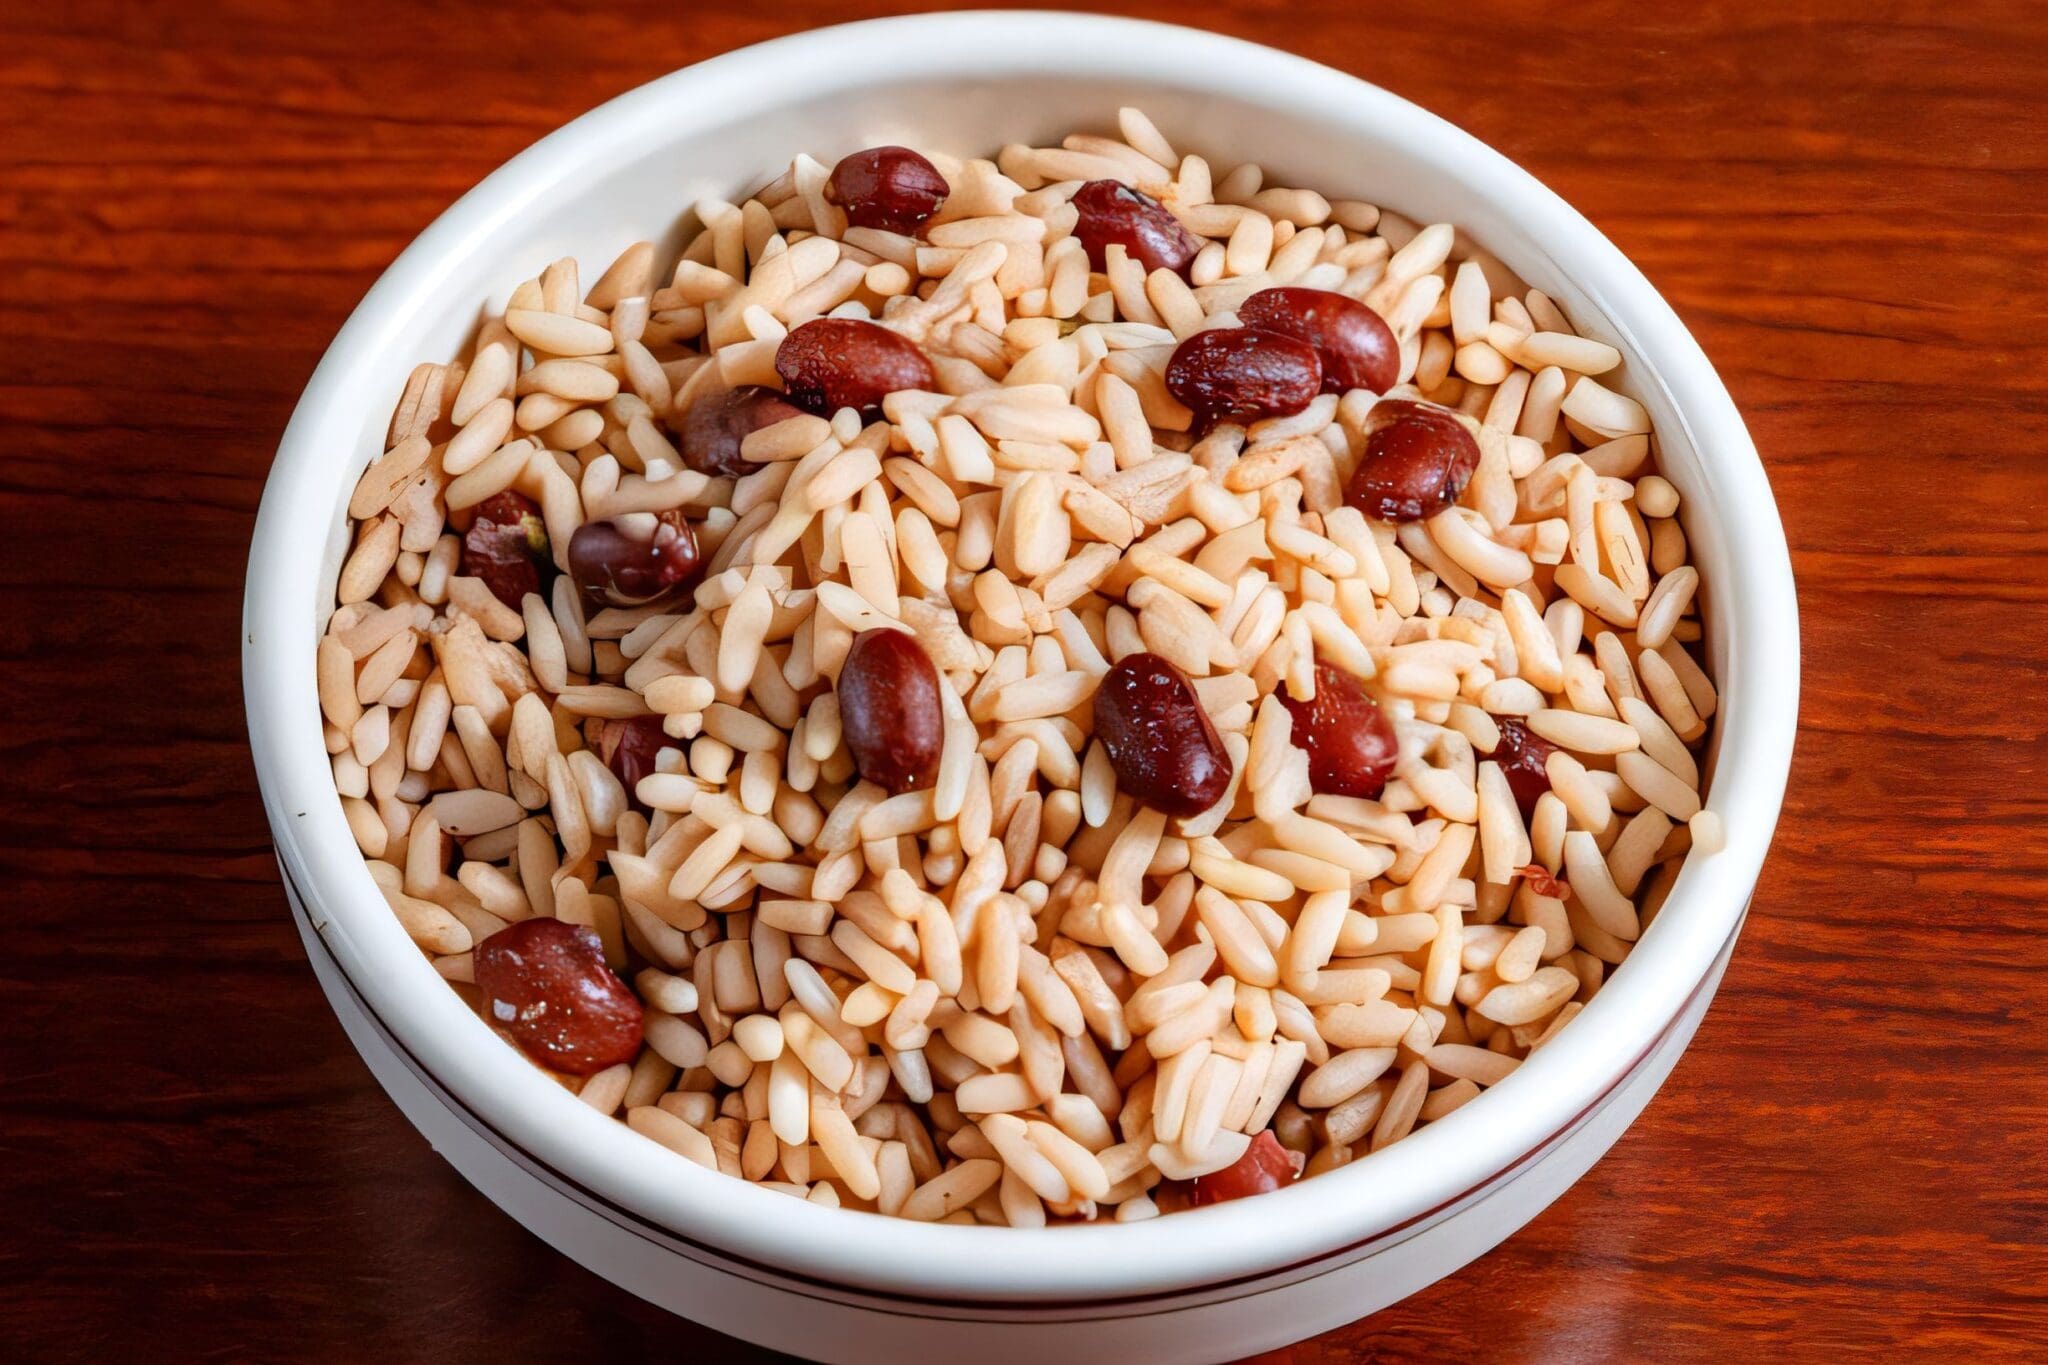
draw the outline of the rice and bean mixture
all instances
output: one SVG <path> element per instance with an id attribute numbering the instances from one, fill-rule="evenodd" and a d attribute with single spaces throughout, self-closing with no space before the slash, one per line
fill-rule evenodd
<path id="1" fill-rule="evenodd" d="M 1656 474 L 1649 418 L 1616 378 L 1621 358 L 1456 232 L 1181 154 L 1135 109 L 1118 130 L 968 161 L 887 146 L 791 167 L 746 202 L 698 201 L 699 230 L 677 263 L 635 243 L 586 289 L 567 258 L 518 285 L 461 362 L 419 365 L 348 507 L 354 534 L 317 666 L 336 787 L 372 876 L 410 936 L 485 1020 L 594 1108 L 701 1165 L 808 1200 L 927 1220 L 1033 1226 L 1080 1219 L 1133 1219 L 1266 1190 L 1353 1161 L 1472 1101 L 1571 1021 L 1654 915 L 1687 852 L 1720 844 L 1695 757 L 1714 711 L 1676 489 Z"/>

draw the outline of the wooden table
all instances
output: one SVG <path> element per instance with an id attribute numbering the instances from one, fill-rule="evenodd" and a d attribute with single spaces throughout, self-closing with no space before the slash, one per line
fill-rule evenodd
<path id="1" fill-rule="evenodd" d="M 1573 3 L 1244 3 L 1141 6 L 1331 61 L 1448 115 L 1555 186 L 1642 264 L 1717 360 L 1764 453 L 1793 545 L 1806 630 L 1804 726 L 1778 841 L 1720 999 L 1664 1093 L 1610 1157 L 1534 1225 L 1467 1270 L 1387 1311 L 1276 1360 L 1829 1358 L 1852 1346 L 1902 1353 L 2048 1352 L 2048 935 L 2048 801 L 2041 793 L 2048 722 L 2048 145 L 2048 8 L 2022 0 L 1935 3 Z M 456 1178 L 380 1094 L 325 1007 L 286 916 L 245 746 L 235 643 L 245 544 L 275 440 L 317 356 L 364 289 L 411 237 L 490 168 L 568 117 L 675 66 L 865 10 L 864 5 L 353 3 L 319 16 L 276 2 L 10 4 L 0 8 L 0 425 L 5 519 L 5 955 L 0 955 L 1 1341 L 32 1359 L 749 1359 L 747 1350 L 644 1305 L 550 1252 Z"/>

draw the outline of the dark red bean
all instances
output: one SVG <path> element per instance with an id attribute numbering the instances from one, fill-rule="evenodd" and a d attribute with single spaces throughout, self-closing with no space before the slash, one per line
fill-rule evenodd
<path id="1" fill-rule="evenodd" d="M 1321 367 L 1314 348 L 1300 338 L 1248 328 L 1214 328 L 1191 335 L 1177 345 L 1166 369 L 1166 384 L 1173 396 L 1195 412 L 1204 424 L 1253 421 L 1298 413 L 1314 399 L 1322 383 Z"/>
<path id="2" fill-rule="evenodd" d="M 473 520 L 463 539 L 458 573 L 479 578 L 502 603 L 519 611 L 525 594 L 541 592 L 541 567 L 548 562 L 549 542 L 540 508 L 533 500 L 509 490 L 489 498 L 475 508 Z"/>
<path id="3" fill-rule="evenodd" d="M 635 1059 L 642 1041 L 642 1005 L 630 989 L 607 966 L 596 930 L 543 916 L 515 923 L 483 940 L 473 951 L 473 971 L 486 1019 L 511 1035 L 532 1059 L 559 1072 L 586 1075 Z"/>
<path id="4" fill-rule="evenodd" d="M 1524 722 L 1514 717 L 1494 716 L 1500 732 L 1500 741 L 1489 758 L 1500 765 L 1525 819 L 1531 816 L 1538 797 L 1552 789 L 1546 768 L 1548 758 L 1558 747 L 1530 731 Z"/>
<path id="5" fill-rule="evenodd" d="M 573 535 L 568 549 L 569 573 L 591 609 L 642 606 L 677 593 L 695 581 L 701 567 L 701 554 L 693 531 L 679 510 L 655 514 L 651 535 L 636 530 L 642 519 L 585 522 Z"/>
<path id="6" fill-rule="evenodd" d="M 1106 268 L 1105 248 L 1111 243 L 1120 244 L 1148 272 L 1162 268 L 1184 274 L 1201 246 L 1170 211 L 1153 198 L 1116 180 L 1088 181 L 1077 190 L 1071 200 L 1078 212 L 1074 234 L 1085 247 L 1092 266 L 1099 271 Z"/>
<path id="7" fill-rule="evenodd" d="M 1291 286 L 1264 289 L 1252 295 L 1237 311 L 1243 326 L 1295 336 L 1314 347 L 1323 368 L 1323 391 L 1339 393 L 1360 387 L 1379 394 L 1394 386 L 1399 377 L 1399 346 L 1389 326 L 1377 313 L 1363 303 L 1337 292 Z"/>
<path id="8" fill-rule="evenodd" d="M 825 185 L 826 201 L 844 208 L 849 224 L 912 236 L 941 207 L 949 192 L 948 182 L 932 163 L 916 151 L 889 144 L 852 153 L 838 162 Z"/>
<path id="9" fill-rule="evenodd" d="M 694 471 L 717 477 L 740 477 L 761 467 L 743 458 L 740 449 L 745 438 L 753 432 L 803 413 L 778 392 L 761 386 L 745 385 L 727 390 L 716 390 L 695 399 L 683 417 L 679 434 L 680 453 L 685 464 Z"/>
<path id="10" fill-rule="evenodd" d="M 1401 402 L 1377 405 L 1375 415 L 1387 407 L 1401 410 L 1370 432 L 1363 455 L 1346 488 L 1345 501 L 1370 517 L 1392 522 L 1412 522 L 1432 517 L 1455 504 L 1477 468 L 1481 454 L 1473 436 L 1451 412 L 1423 404 Z"/>
<path id="11" fill-rule="evenodd" d="M 1093 714 L 1095 736 L 1103 743 L 1122 791 L 1170 816 L 1192 816 L 1210 808 L 1223 796 L 1232 775 L 1232 762 L 1187 676 L 1168 660 L 1147 651 L 1125 656 L 1104 675 L 1094 697 Z"/>
<path id="12" fill-rule="evenodd" d="M 1308 753 L 1311 788 L 1318 793 L 1373 799 L 1379 797 L 1393 771 L 1399 746 L 1392 724 L 1352 674 L 1320 661 L 1316 666 L 1314 699 L 1304 702 L 1291 697 L 1284 687 L 1276 694 L 1293 717 L 1292 743 Z"/>
<path id="13" fill-rule="evenodd" d="M 936 783 L 944 730 L 938 680 L 933 664 L 917 641 L 905 632 L 880 627 L 863 631 L 854 636 L 837 682 L 842 734 L 862 778 L 894 794 L 928 788 Z"/>
<path id="14" fill-rule="evenodd" d="M 586 732 L 600 757 L 620 781 L 629 799 L 642 811 L 649 809 L 636 796 L 639 780 L 655 772 L 658 754 L 664 747 L 677 747 L 679 742 L 665 734 L 661 717 L 649 715 L 619 720 L 594 719 L 586 723 Z"/>
<path id="15" fill-rule="evenodd" d="M 1234 1164 L 1214 1173 L 1194 1178 L 1186 1200 L 1191 1208 L 1210 1205 L 1276 1190 L 1294 1182 L 1300 1175 L 1300 1158 L 1281 1145 L 1269 1129 L 1254 1136 L 1245 1154 Z"/>
<path id="16" fill-rule="evenodd" d="M 785 381 L 788 400 L 805 411 L 828 417 L 841 408 L 855 408 L 866 421 L 878 416 L 883 397 L 899 390 L 934 390 L 937 382 L 931 364 L 917 346 L 899 334 L 872 322 L 857 319 L 817 318 L 792 329 L 777 348 L 776 369 Z"/>

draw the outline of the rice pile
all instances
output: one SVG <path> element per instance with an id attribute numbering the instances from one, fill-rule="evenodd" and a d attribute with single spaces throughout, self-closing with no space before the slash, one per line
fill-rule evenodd
<path id="1" fill-rule="evenodd" d="M 591 927 L 645 1011 L 636 1055 L 562 1084 L 693 1162 L 806 1199 L 921 1219 L 1004 1224 L 1156 1216 L 1270 1132 L 1310 1175 L 1349 1163 L 1472 1101 L 1571 1021 L 1654 915 L 1688 850 L 1719 846 L 1694 755 L 1714 714 L 1676 490 L 1656 473 L 1649 417 L 1618 381 L 1619 357 L 1456 232 L 1180 154 L 1134 109 L 1119 131 L 965 162 L 930 153 L 949 191 L 918 237 L 849 224 L 808 155 L 744 203 L 698 202 L 702 228 L 673 268 L 639 242 L 586 289 L 569 259 L 520 284 L 462 362 L 419 365 L 348 508 L 355 532 L 317 665 L 335 786 L 376 885 L 440 974 L 493 1018 L 474 986 L 477 944 L 536 916 Z M 1345 293 L 1385 318 L 1400 346 L 1396 390 L 1461 413 L 1482 455 L 1457 508 L 1396 527 L 1344 503 L 1381 394 L 1321 393 L 1294 415 L 1201 430 L 1164 381 L 1179 340 L 1221 325 L 1258 289 L 1290 284 Z M 776 354 L 787 331 L 816 316 L 874 319 L 924 352 L 934 387 L 892 392 L 866 424 L 852 409 L 790 417 L 745 438 L 755 470 L 733 479 L 686 468 L 676 438 L 691 404 L 730 385 L 781 386 Z M 537 503 L 555 568 L 584 522 L 683 511 L 705 560 L 695 596 L 589 611 L 567 572 L 513 608 L 464 568 L 463 537 L 479 504 L 510 490 Z M 1225 798 L 1199 815 L 1171 818 L 1121 793 L 1090 708 L 1099 678 L 1142 650 L 1188 675 L 1233 768 Z M 937 669 L 945 727 L 935 783 L 898 795 L 859 779 L 833 685 L 856 633 L 907 628 Z M 1399 738 L 1392 776 L 1376 799 L 1315 792 L 1282 695 L 1309 697 L 1318 657 L 1360 678 Z M 1113 179 L 1163 201 L 1200 248 L 1183 275 L 1110 246 L 1098 271 L 1074 234 L 1078 186 Z M 606 754 L 620 723 L 655 714 L 671 741 L 631 800 Z M 1504 717 L 1552 745 L 1526 818 L 1500 761 Z"/>

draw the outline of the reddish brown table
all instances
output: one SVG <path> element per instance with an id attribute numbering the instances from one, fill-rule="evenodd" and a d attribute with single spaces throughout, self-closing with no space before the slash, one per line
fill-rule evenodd
<path id="1" fill-rule="evenodd" d="M 1793 546 L 1806 631 L 1804 725 L 1780 836 L 1721 998 L 1664 1093 L 1608 1159 L 1529 1229 L 1460 1275 L 1284 1358 L 1829 1358 L 1854 1345 L 1925 1354 L 2048 1352 L 2048 935 L 2048 721 L 2048 6 L 2007 3 L 1376 3 L 1142 5 L 1304 53 L 1361 74 L 1456 120 L 1554 185 L 1644 266 L 1716 358 L 1765 455 Z M 324 1006 L 287 920 L 245 749 L 235 643 L 245 542 L 275 438 L 318 355 L 364 288 L 414 234 L 489 169 L 569 116 L 673 67 L 792 29 L 856 16 L 863 5 L 354 3 L 321 13 L 275 0 L 157 5 L 12 0 L 0 9 L 0 498 L 6 516 L 0 953 L 0 1342 L 30 1358 L 299 1360 L 749 1358 L 745 1349 L 645 1306 L 549 1251 L 458 1180 L 380 1094 Z"/>

